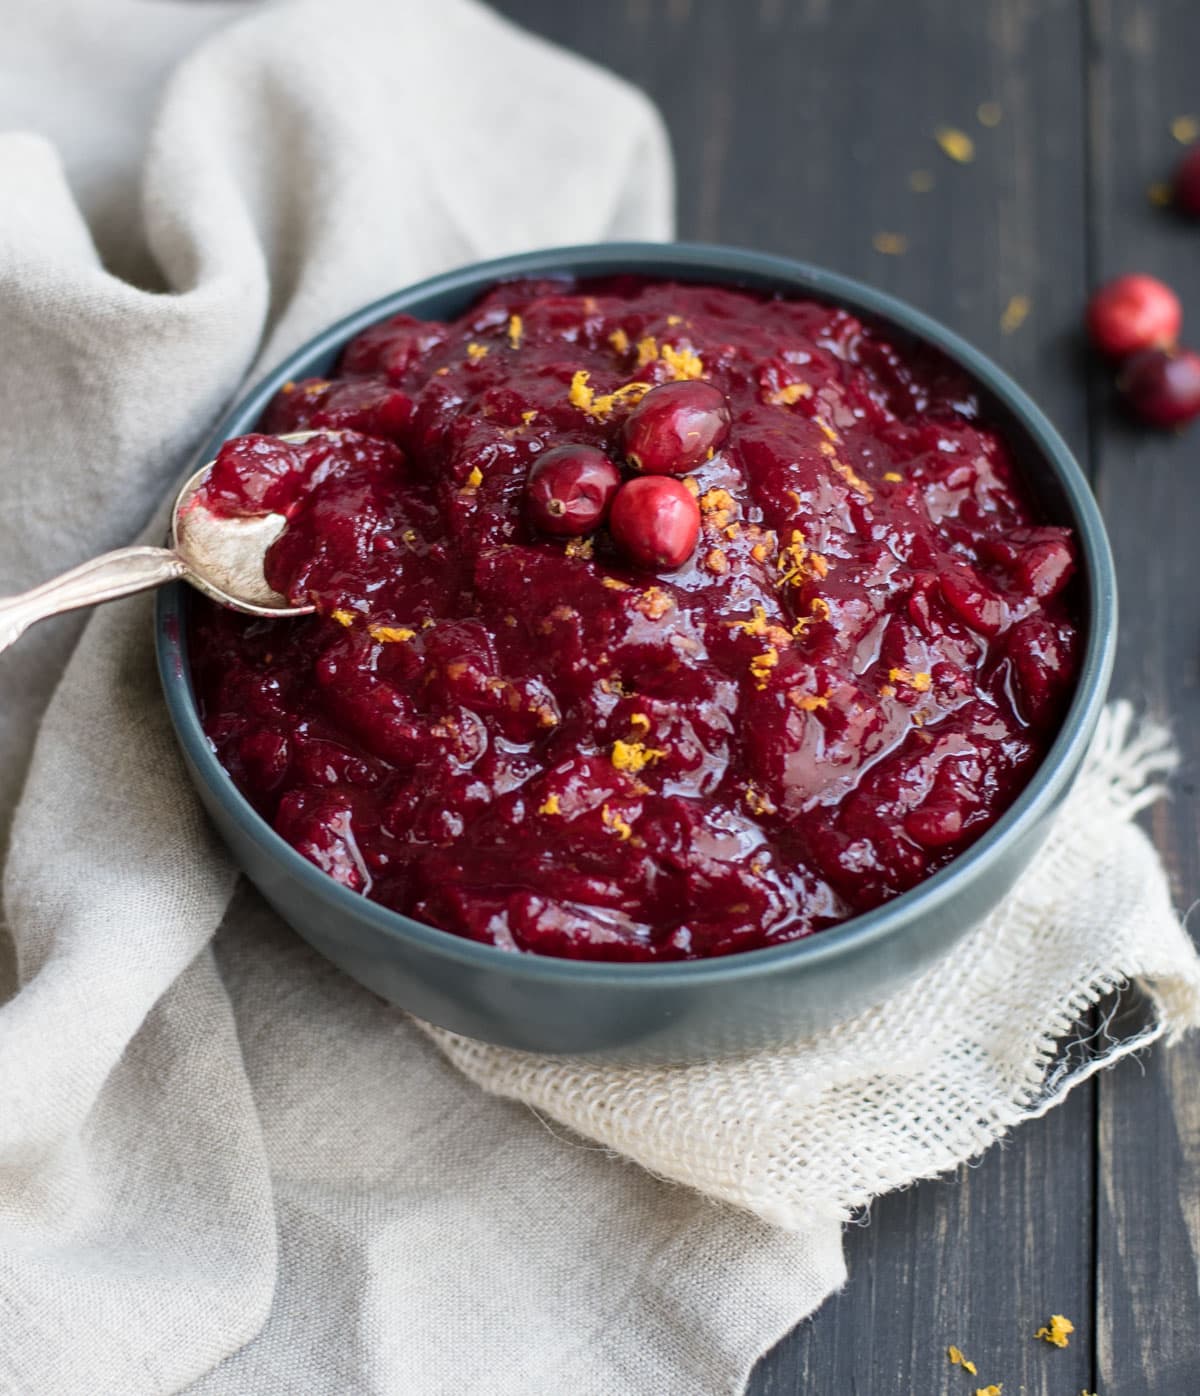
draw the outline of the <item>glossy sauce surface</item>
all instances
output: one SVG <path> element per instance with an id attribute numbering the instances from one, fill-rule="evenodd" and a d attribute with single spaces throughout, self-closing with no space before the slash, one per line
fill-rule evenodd
<path id="1" fill-rule="evenodd" d="M 558 280 L 501 285 L 453 325 L 391 319 L 348 345 L 335 378 L 288 384 L 266 414 L 263 430 L 342 429 L 298 448 L 251 436 L 226 446 L 207 489 L 211 506 L 237 512 L 280 509 L 291 521 L 267 562 L 273 586 L 320 611 L 307 621 L 252 622 L 197 599 L 191 626 L 191 655 L 206 733 L 238 786 L 292 846 L 346 886 L 446 931 L 513 949 L 593 959 L 654 960 L 715 955 L 794 940 L 889 899 L 937 870 L 980 835 L 1015 798 L 1053 737 L 1076 675 L 1079 638 L 1069 584 L 1076 550 L 1067 530 L 1042 524 L 1020 485 L 1003 440 L 981 420 L 970 384 L 935 355 L 902 350 L 843 310 L 727 290 L 620 278 L 578 287 Z M 600 447 L 620 464 L 621 422 L 649 385 L 703 376 L 726 395 L 732 423 L 723 447 L 689 473 L 704 521 L 696 553 L 675 572 L 627 566 L 604 528 L 584 539 L 538 535 L 523 505 L 527 474 L 541 452 L 572 442 Z"/>

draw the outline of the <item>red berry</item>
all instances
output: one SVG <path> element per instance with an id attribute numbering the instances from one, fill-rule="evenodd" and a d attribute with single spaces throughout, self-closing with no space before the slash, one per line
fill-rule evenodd
<path id="1" fill-rule="evenodd" d="M 1132 411 L 1143 420 L 1155 426 L 1170 427 L 1182 424 L 1200 414 L 1200 355 L 1190 350 L 1172 350 L 1150 349 L 1131 358 L 1124 367 L 1118 381 L 1119 389 Z"/>
<path id="2" fill-rule="evenodd" d="M 621 482 L 619 468 L 599 449 L 584 445 L 567 445 L 545 452 L 533 465 L 527 481 L 526 500 L 530 519 L 539 530 L 559 536 L 580 536 L 597 528 L 606 516 Z"/>
<path id="3" fill-rule="evenodd" d="M 1129 274 L 1118 278 L 1097 290 L 1092 296 L 1087 313 L 1087 329 L 1093 344 L 1104 353 L 1119 358 L 1147 349 L 1168 347 L 1176 343 L 1182 322 L 1182 308 L 1178 298 L 1170 288 L 1156 278 L 1141 274 Z"/>
<path id="4" fill-rule="evenodd" d="M 1185 154 L 1174 175 L 1173 191 L 1175 204 L 1182 211 L 1191 216 L 1200 218 L 1200 142 Z"/>
<path id="5" fill-rule="evenodd" d="M 696 546 L 700 528 L 700 513 L 696 499 L 681 481 L 669 477 L 652 475 L 627 481 L 622 485 L 613 502 L 609 525 L 612 537 L 633 563 L 650 568 L 677 568 L 691 556 Z"/>
<path id="6" fill-rule="evenodd" d="M 665 384 L 651 390 L 624 422 L 623 443 L 626 457 L 633 468 L 648 474 L 682 475 L 704 460 L 725 441 L 730 427 L 730 412 L 724 395 L 711 384 L 700 381 L 684 381 Z"/>

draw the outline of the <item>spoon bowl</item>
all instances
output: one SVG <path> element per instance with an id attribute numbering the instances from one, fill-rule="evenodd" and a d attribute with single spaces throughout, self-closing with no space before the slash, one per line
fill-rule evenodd
<path id="1" fill-rule="evenodd" d="M 221 605 L 253 616 L 281 619 L 312 614 L 313 605 L 295 606 L 268 585 L 264 572 L 265 554 L 287 525 L 285 516 L 277 513 L 255 516 L 219 515 L 204 507 L 196 495 L 215 463 L 209 460 L 187 479 L 173 502 L 170 547 L 135 545 L 103 554 L 25 592 L 0 600 L 0 652 L 10 646 L 36 621 L 184 579 Z M 296 445 L 319 435 L 340 436 L 336 431 L 308 430 L 279 436 L 280 440 Z"/>
<path id="2" fill-rule="evenodd" d="M 313 605 L 293 606 L 269 585 L 264 574 L 265 554 L 286 527 L 286 517 L 280 513 L 246 516 L 224 516 L 213 513 L 196 499 L 197 492 L 206 481 L 215 462 L 205 463 L 185 481 L 172 506 L 171 549 L 187 564 L 186 580 L 217 603 L 243 613 L 266 618 L 288 618 L 313 614 Z M 297 445 L 318 436 L 340 437 L 336 431 L 309 430 L 277 436 L 279 440 Z"/>

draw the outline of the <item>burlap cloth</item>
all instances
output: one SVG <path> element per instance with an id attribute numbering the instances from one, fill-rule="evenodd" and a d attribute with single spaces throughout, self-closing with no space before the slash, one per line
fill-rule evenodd
<path id="1" fill-rule="evenodd" d="M 1200 1018 L 1200 972 L 1149 844 L 1130 822 L 1166 763 L 1162 739 L 1115 712 L 1053 842 L 1007 905 L 922 983 L 823 1038 L 733 1065 L 621 1072 L 521 1056 L 423 1031 L 319 960 L 237 879 L 189 793 L 155 686 L 145 599 L 36 629 L 0 661 L 0 837 L 8 836 L 4 917 L 16 952 L 0 1017 L 0 1391 L 27 1396 L 376 1392 L 484 1396 L 692 1396 L 739 1391 L 756 1356 L 843 1280 L 839 1227 L 851 1209 L 881 1192 L 968 1159 L 1130 1041 L 1117 1039 L 1065 1069 L 1054 1044 L 1112 985 L 1140 980 L 1154 1008 L 1141 1040 Z M 0 437 L 0 592 L 15 590 L 138 531 L 238 384 L 337 315 L 381 293 L 453 264 L 538 244 L 670 234 L 670 157 L 655 112 L 629 88 L 461 0 L 305 0 L 250 11 L 210 3 L 0 3 Z"/>

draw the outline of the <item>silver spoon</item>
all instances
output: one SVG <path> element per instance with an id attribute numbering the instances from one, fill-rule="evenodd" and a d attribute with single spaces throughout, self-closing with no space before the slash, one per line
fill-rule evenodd
<path id="1" fill-rule="evenodd" d="M 25 592 L 0 600 L 0 652 L 12 645 L 32 623 L 69 611 L 105 602 L 182 579 L 225 606 L 255 616 L 274 618 L 298 617 L 312 613 L 314 606 L 293 606 L 269 586 L 264 575 L 264 554 L 286 526 L 285 516 L 277 513 L 247 517 L 218 515 L 193 503 L 193 497 L 214 463 L 209 461 L 188 478 L 177 495 L 172 510 L 170 547 L 131 546 L 103 554 Z M 280 440 L 296 444 L 320 435 L 339 436 L 337 432 L 307 431 L 281 435 Z"/>

